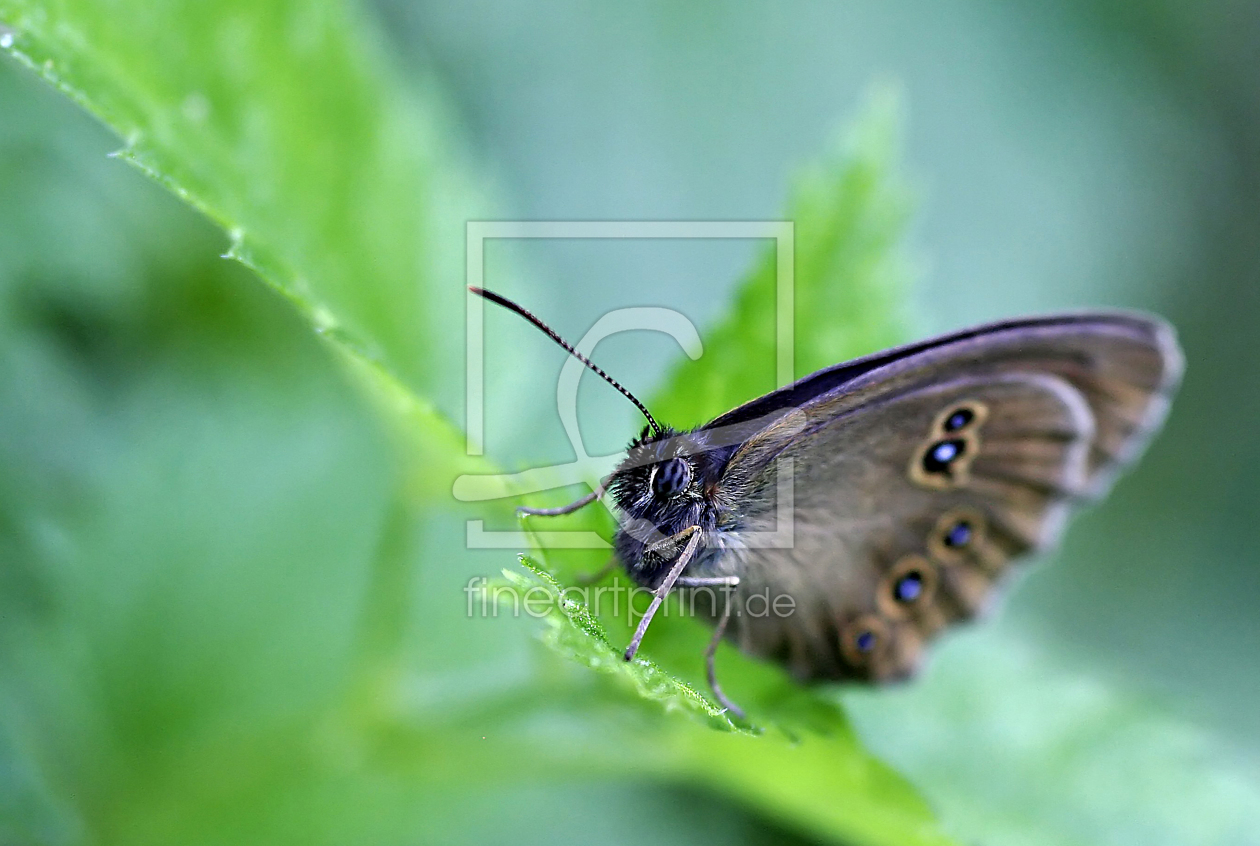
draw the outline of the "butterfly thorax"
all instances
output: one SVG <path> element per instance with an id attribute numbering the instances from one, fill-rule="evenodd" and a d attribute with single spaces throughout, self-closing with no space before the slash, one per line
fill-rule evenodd
<path id="1" fill-rule="evenodd" d="M 647 429 L 629 445 L 627 456 L 612 474 L 609 484 L 611 499 L 620 513 L 621 523 L 614 540 L 615 552 L 631 577 L 644 586 L 653 587 L 663 578 L 673 558 L 673 548 L 666 540 L 693 526 L 699 526 L 706 537 L 701 549 L 686 572 L 700 572 L 721 551 L 720 536 L 729 529 L 729 516 L 717 496 L 718 482 L 732 451 L 730 447 L 712 445 L 704 430 L 681 432 L 667 428 L 655 435 Z"/>

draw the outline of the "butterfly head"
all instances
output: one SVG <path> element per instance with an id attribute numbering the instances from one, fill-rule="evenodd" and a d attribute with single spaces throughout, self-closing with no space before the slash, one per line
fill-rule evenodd
<path id="1" fill-rule="evenodd" d="M 719 459 L 705 450 L 711 447 L 703 430 L 681 433 L 660 425 L 641 401 L 538 318 L 518 304 L 502 296 L 473 286 L 472 293 L 514 312 L 532 324 L 584 365 L 621 393 L 642 412 L 648 424 L 638 438 L 631 442 L 627 457 L 608 480 L 607 487 L 617 508 L 638 526 L 648 524 L 648 532 L 627 531 L 624 523 L 614 543 L 619 556 L 632 572 L 647 566 L 644 561 L 645 537 L 671 536 L 698 525 L 705 531 L 712 529 L 712 507 L 707 504 L 706 491 L 711 491 L 721 471 Z"/>
<path id="2" fill-rule="evenodd" d="M 704 490 L 705 480 L 711 473 L 707 455 L 695 433 L 681 433 L 667 427 L 655 432 L 646 426 L 642 433 L 630 443 L 626 458 L 612 475 L 609 487 L 613 501 L 622 512 L 630 517 L 649 521 L 666 534 L 694 525 L 705 501 Z"/>
<path id="3" fill-rule="evenodd" d="M 618 555 L 633 577 L 646 584 L 651 584 L 668 568 L 669 560 L 658 560 L 648 549 L 654 541 L 674 536 L 690 527 L 699 526 L 707 532 L 714 528 L 713 507 L 707 495 L 720 469 L 714 466 L 714 458 L 707 446 L 704 431 L 682 432 L 663 427 L 658 432 L 648 427 L 628 447 L 627 456 L 611 475 L 608 486 L 611 499 L 622 516 L 614 545 Z"/>

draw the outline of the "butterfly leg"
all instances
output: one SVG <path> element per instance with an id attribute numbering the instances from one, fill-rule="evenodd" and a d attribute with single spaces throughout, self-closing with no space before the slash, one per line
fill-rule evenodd
<path id="1" fill-rule="evenodd" d="M 652 601 L 641 620 L 631 641 L 624 654 L 625 661 L 632 661 L 635 655 L 650 623 L 656 612 L 693 556 L 700 543 L 702 533 L 699 526 L 691 526 L 664 542 L 675 544 L 684 536 L 689 536 L 687 543 L 654 593 Z"/>
<path id="2" fill-rule="evenodd" d="M 713 693 L 718 702 L 737 718 L 743 719 L 745 715 L 742 709 L 726 696 L 718 682 L 716 673 L 715 662 L 716 651 L 730 618 L 731 612 L 731 605 L 729 599 L 725 604 L 723 612 L 705 653 L 707 678 Z"/>
<path id="3" fill-rule="evenodd" d="M 575 512 L 601 497 L 606 489 L 602 483 L 590 493 L 567 505 L 548 509 L 534 508 L 522 506 L 516 509 L 518 516 L 559 516 Z M 616 568 L 618 561 L 614 555 L 603 568 L 593 573 L 579 575 L 576 580 L 579 585 L 586 586 L 600 581 Z"/>
<path id="4" fill-rule="evenodd" d="M 525 516 L 559 516 L 571 513 L 580 509 L 593 502 L 603 495 L 605 488 L 602 483 L 590 493 L 567 505 L 546 509 L 521 506 L 516 509 L 518 515 Z"/>
<path id="5" fill-rule="evenodd" d="M 715 664 L 716 651 L 730 619 L 732 607 L 728 594 L 723 604 L 723 611 L 705 653 L 707 678 L 713 693 L 718 702 L 733 715 L 741 719 L 745 717 L 743 710 L 726 696 L 717 680 Z M 675 582 L 678 587 L 705 587 L 722 586 L 736 588 L 741 580 L 735 575 L 725 577 L 681 577 Z"/>

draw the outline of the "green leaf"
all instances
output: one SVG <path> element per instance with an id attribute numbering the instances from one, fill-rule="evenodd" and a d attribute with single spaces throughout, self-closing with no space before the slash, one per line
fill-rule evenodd
<path id="1" fill-rule="evenodd" d="M 777 341 L 777 296 L 781 284 L 792 288 L 793 373 L 798 377 L 849 358 L 876 351 L 906 341 L 909 329 L 906 313 L 912 270 L 901 245 L 911 210 L 911 193 L 898 171 L 900 156 L 900 101 L 894 89 L 882 88 L 873 91 L 864 115 L 821 160 L 804 169 L 796 178 L 785 218 L 794 224 L 795 256 L 793 279 L 780 279 L 777 251 L 771 246 L 740 287 L 728 315 L 717 325 L 703 331 L 704 354 L 697 360 L 682 359 L 650 406 L 659 417 L 676 425 L 696 425 L 779 386 L 775 378 Z"/>
<path id="2" fill-rule="evenodd" d="M 485 589 L 499 602 L 520 598 L 538 603 L 548 626 L 542 639 L 547 646 L 563 656 L 599 672 L 619 677 L 629 682 L 634 693 L 643 698 L 661 703 L 666 709 L 677 708 L 704 719 L 711 726 L 725 730 L 750 731 L 732 722 L 724 709 L 711 702 L 691 685 L 664 671 L 653 662 L 641 657 L 632 662 L 623 660 L 622 650 L 613 646 L 604 628 L 586 602 L 567 595 L 565 588 L 553 575 L 523 555 L 521 562 L 530 575 L 504 570 L 505 585 L 490 584 Z M 500 593 L 499 587 L 510 587 L 508 591 Z"/>
<path id="3" fill-rule="evenodd" d="M 727 793 L 798 828 L 851 844 L 952 844 L 935 826 L 929 809 L 902 778 L 863 750 L 836 705 L 789 684 L 777 688 L 773 700 L 763 691 L 753 712 L 777 715 L 776 723 L 764 729 L 731 719 L 691 684 L 643 657 L 627 663 L 601 622 L 581 598 L 581 589 L 568 588 L 538 564 L 522 557 L 527 574 L 505 569 L 505 581 L 485 587 L 490 597 L 501 604 L 529 604 L 546 623 L 541 640 L 557 654 L 612 679 L 616 691 L 628 691 L 665 711 L 682 711 L 696 720 L 653 722 L 653 730 L 634 741 L 644 761 L 635 767 Z M 724 682 L 744 677 L 739 671 L 723 673 Z M 574 728 L 583 719 L 570 714 L 567 721 Z"/>
<path id="4" fill-rule="evenodd" d="M 449 139 L 452 133 L 442 105 L 431 91 L 404 91 L 387 72 L 354 8 L 332 0 L 312 2 L 118 3 L 0 0 L 0 20 L 8 27 L 10 52 L 93 113 L 124 140 L 117 156 L 139 168 L 216 222 L 231 238 L 225 254 L 246 263 L 289 300 L 335 345 L 381 363 L 407 389 L 454 406 L 458 393 L 438 396 L 446 382 L 437 375 L 458 370 L 460 358 L 443 315 L 458 307 L 463 290 L 449 282 L 463 277 L 462 224 L 484 205 Z"/>

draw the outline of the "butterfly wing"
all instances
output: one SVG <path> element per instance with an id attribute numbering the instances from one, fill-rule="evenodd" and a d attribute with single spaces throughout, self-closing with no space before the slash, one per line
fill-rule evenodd
<path id="1" fill-rule="evenodd" d="M 716 430 L 779 410 L 784 424 L 765 426 L 734 453 L 714 494 L 728 531 L 727 552 L 707 565 L 713 574 L 737 574 L 741 580 L 727 637 L 749 652 L 783 661 L 799 678 L 884 680 L 912 673 L 927 642 L 949 623 L 972 616 L 982 608 L 1010 560 L 1054 544 L 1073 505 L 1102 495 L 1160 425 L 1180 377 L 1181 355 L 1170 327 L 1156 318 L 1127 314 L 1083 314 L 998 324 L 831 368 L 720 417 L 707 427 Z M 779 472 L 791 473 L 790 508 L 781 508 Z M 791 520 L 792 544 L 784 549 L 781 519 Z M 791 596 L 795 608 L 784 615 L 783 596 Z"/>

